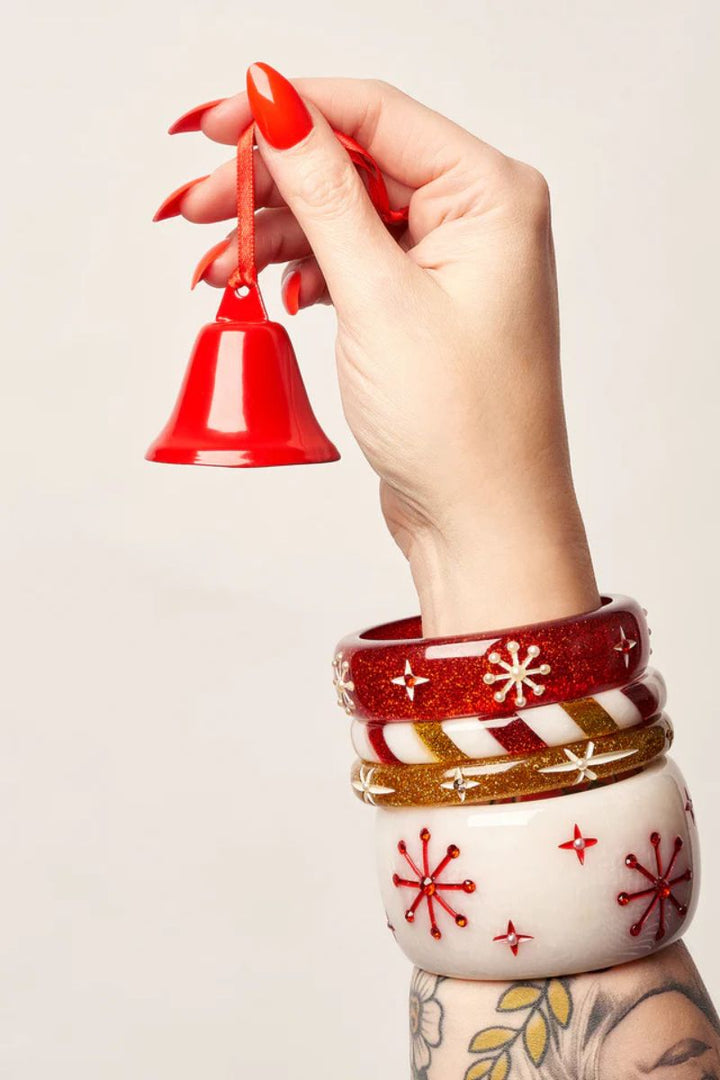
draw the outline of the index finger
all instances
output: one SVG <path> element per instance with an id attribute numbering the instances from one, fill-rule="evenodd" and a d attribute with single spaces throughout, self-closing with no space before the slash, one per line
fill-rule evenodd
<path id="1" fill-rule="evenodd" d="M 291 80 L 302 96 L 314 103 L 333 127 L 353 137 L 373 156 L 384 173 L 410 188 L 417 189 L 442 175 L 469 155 L 473 155 L 480 170 L 484 160 L 490 165 L 503 155 L 458 125 L 390 85 L 380 81 L 343 78 L 301 78 Z M 240 93 L 221 102 L 202 117 L 202 130 L 212 140 L 225 144 L 235 144 L 242 130 L 253 120 L 246 93 Z"/>

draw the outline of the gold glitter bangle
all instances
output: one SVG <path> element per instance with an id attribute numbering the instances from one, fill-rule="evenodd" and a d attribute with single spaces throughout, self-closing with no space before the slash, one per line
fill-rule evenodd
<path id="1" fill-rule="evenodd" d="M 424 806 L 487 802 L 572 789 L 578 785 L 609 779 L 642 766 L 664 753 L 672 744 L 673 730 L 670 718 L 663 714 L 650 723 L 589 740 L 577 741 L 519 758 L 498 757 L 479 759 L 448 768 L 447 763 L 435 765 L 390 765 L 355 762 L 350 781 L 357 796 L 368 804 L 382 806 Z"/>

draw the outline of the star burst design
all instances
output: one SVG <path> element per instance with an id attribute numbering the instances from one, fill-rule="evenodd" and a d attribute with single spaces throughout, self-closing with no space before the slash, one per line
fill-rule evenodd
<path id="1" fill-rule="evenodd" d="M 470 779 L 459 766 L 447 771 L 444 775 L 448 776 L 448 780 L 440 784 L 441 788 L 446 790 L 453 791 L 457 794 L 461 802 L 464 802 L 468 791 L 480 785 L 478 781 Z"/>
<path id="2" fill-rule="evenodd" d="M 358 778 L 352 782 L 353 786 L 361 795 L 364 802 L 371 805 L 376 805 L 375 797 L 393 793 L 395 789 L 383 786 L 374 782 L 374 775 L 376 770 L 373 766 L 369 768 L 363 763 L 360 768 Z"/>
<path id="3" fill-rule="evenodd" d="M 528 647 L 525 659 L 521 662 L 519 658 L 520 644 L 514 640 L 507 643 L 507 650 L 510 655 L 510 661 L 505 661 L 497 651 L 490 653 L 488 659 L 490 663 L 501 667 L 503 671 L 499 673 L 487 672 L 484 676 L 484 684 L 491 685 L 504 681 L 504 686 L 493 694 L 494 698 L 497 702 L 504 702 L 510 690 L 515 689 L 515 704 L 522 709 L 527 703 L 523 687 L 528 686 L 535 696 L 541 696 L 545 690 L 545 686 L 535 681 L 532 676 L 537 674 L 546 675 L 552 670 L 549 664 L 543 663 L 535 667 L 528 666 L 540 655 L 540 648 L 534 644 Z"/>
<path id="4" fill-rule="evenodd" d="M 654 939 L 660 942 L 667 932 L 665 906 L 668 902 L 674 907 L 680 917 L 684 917 L 687 911 L 687 905 L 679 903 L 673 892 L 673 887 L 682 882 L 689 882 L 693 876 L 690 868 L 672 878 L 671 876 L 683 845 L 682 837 L 676 836 L 668 866 L 664 869 L 660 848 L 661 840 L 659 833 L 653 832 L 650 836 L 650 844 L 654 850 L 655 866 L 654 872 L 642 865 L 635 854 L 628 854 L 625 859 L 625 866 L 639 873 L 650 882 L 650 887 L 633 893 L 621 892 L 617 897 L 618 905 L 625 906 L 638 899 L 649 899 L 648 904 L 636 922 L 632 924 L 629 931 L 632 936 L 639 936 L 654 910 L 658 910 L 658 924 Z"/>
<path id="5" fill-rule="evenodd" d="M 431 834 L 427 828 L 423 828 L 419 835 L 422 846 L 421 854 L 422 870 L 407 851 L 407 843 L 402 839 L 398 844 L 398 850 L 412 871 L 416 876 L 414 880 L 403 878 L 396 872 L 393 876 L 393 884 L 397 887 L 418 890 L 405 914 L 406 922 L 414 923 L 416 912 L 424 900 L 427 905 L 431 936 L 437 941 L 443 936 L 436 922 L 436 904 L 448 914 L 460 928 L 465 928 L 468 923 L 466 916 L 454 910 L 440 893 L 450 891 L 460 891 L 470 895 L 476 888 L 475 883 L 468 879 L 462 882 L 442 882 L 438 880 L 444 872 L 451 861 L 460 856 L 460 849 L 455 845 L 448 846 L 446 853 L 434 869 L 430 871 L 429 846 Z"/>
<path id="6" fill-rule="evenodd" d="M 620 640 L 613 646 L 614 651 L 621 652 L 626 668 L 629 668 L 630 662 L 630 653 L 638 644 L 637 640 L 628 637 L 623 627 L 620 628 Z"/>
<path id="7" fill-rule="evenodd" d="M 574 851 L 581 865 L 584 865 L 586 849 L 595 846 L 598 842 L 597 838 L 583 836 L 582 832 L 579 826 L 575 823 L 573 838 L 557 846 L 561 849 Z"/>
<path id="8" fill-rule="evenodd" d="M 405 687 L 409 699 L 413 701 L 416 687 L 430 681 L 429 678 L 415 675 L 412 670 L 410 661 L 406 659 L 405 664 L 404 673 L 390 680 L 393 684 Z"/>
<path id="9" fill-rule="evenodd" d="M 572 784 L 578 784 L 585 780 L 597 780 L 597 774 L 591 766 L 604 764 L 623 759 L 636 753 L 638 748 L 612 751 L 596 754 L 594 741 L 590 740 L 587 744 L 584 753 L 580 756 L 567 747 L 563 748 L 568 761 L 554 765 L 542 767 L 537 771 L 548 774 L 578 771 L 578 774 Z"/>
<path id="10" fill-rule="evenodd" d="M 333 671 L 333 686 L 336 692 L 338 704 L 349 716 L 356 707 L 352 695 L 355 689 L 354 682 L 349 678 L 350 670 L 350 662 L 345 660 L 342 653 L 338 653 L 334 658 L 332 663 Z"/>
<path id="11" fill-rule="evenodd" d="M 493 941 L 501 941 L 506 943 L 511 950 L 514 956 L 517 956 L 519 947 L 522 942 L 528 940 L 533 940 L 533 936 L 519 933 L 510 919 L 509 919 L 506 933 L 497 935 L 493 939 Z"/>

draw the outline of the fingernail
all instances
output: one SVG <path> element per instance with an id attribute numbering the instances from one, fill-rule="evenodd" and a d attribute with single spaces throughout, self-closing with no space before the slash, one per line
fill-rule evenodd
<path id="1" fill-rule="evenodd" d="M 203 278 L 205 273 L 213 262 L 228 249 L 233 237 L 226 237 L 206 252 L 199 261 L 194 271 L 191 284 L 191 291 Z"/>
<path id="2" fill-rule="evenodd" d="M 173 192 L 165 199 L 156 212 L 152 220 L 156 222 L 180 215 L 182 201 L 187 192 L 196 185 L 207 179 L 209 174 L 205 175 L 187 182 Z"/>
<path id="3" fill-rule="evenodd" d="M 247 90 L 251 110 L 264 138 L 276 149 L 287 149 L 299 143 L 312 129 L 312 119 L 300 96 L 290 82 L 276 70 L 264 63 L 257 63 L 250 66 L 247 73 Z"/>
<path id="4" fill-rule="evenodd" d="M 178 118 L 168 129 L 168 134 L 196 132 L 201 130 L 201 122 L 205 114 L 212 109 L 223 102 L 226 99 L 222 98 L 199 105 L 191 109 Z"/>
<path id="5" fill-rule="evenodd" d="M 296 315 L 300 307 L 299 302 L 301 283 L 301 274 L 299 270 L 295 270 L 289 274 L 282 284 L 282 297 L 283 303 L 288 313 L 292 316 Z"/>

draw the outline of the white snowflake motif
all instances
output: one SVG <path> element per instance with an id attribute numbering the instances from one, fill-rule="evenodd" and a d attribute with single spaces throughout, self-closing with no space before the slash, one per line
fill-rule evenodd
<path id="1" fill-rule="evenodd" d="M 448 780 L 440 785 L 442 789 L 455 792 L 459 798 L 461 802 L 464 802 L 468 791 L 480 785 L 478 781 L 468 778 L 460 767 L 457 767 L 447 771 L 444 775 L 448 777 Z"/>
<path id="2" fill-rule="evenodd" d="M 414 674 L 409 660 L 405 660 L 404 674 L 391 679 L 391 682 L 396 685 L 405 687 L 408 697 L 412 701 L 414 700 L 415 688 L 430 681 L 428 677 L 418 676 Z"/>
<path id="3" fill-rule="evenodd" d="M 503 660 L 500 654 L 495 651 L 489 654 L 488 661 L 503 668 L 503 672 L 495 674 L 489 672 L 484 675 L 484 682 L 489 685 L 504 681 L 504 686 L 493 695 L 496 702 L 504 702 L 511 689 L 515 688 L 515 705 L 521 709 L 528 703 L 522 687 L 529 686 L 535 696 L 544 694 L 545 686 L 536 682 L 531 676 L 539 674 L 546 675 L 552 670 L 549 664 L 543 663 L 535 667 L 528 666 L 540 655 L 540 648 L 535 645 L 528 646 L 526 659 L 520 663 L 519 656 L 520 644 L 514 640 L 507 643 L 507 650 L 510 655 L 510 662 Z"/>
<path id="4" fill-rule="evenodd" d="M 539 772 L 548 774 L 570 772 L 577 771 L 578 774 L 572 784 L 578 784 L 585 780 L 597 780 L 597 774 L 591 766 L 604 764 L 623 759 L 636 753 L 638 749 L 634 748 L 624 750 L 610 751 L 598 754 L 594 753 L 595 746 L 593 741 L 589 741 L 582 756 L 579 756 L 567 747 L 563 750 L 569 761 L 538 769 Z"/>
<path id="5" fill-rule="evenodd" d="M 350 716 L 355 707 L 355 703 L 352 697 L 355 688 L 354 683 L 349 677 L 350 671 L 349 661 L 345 660 L 342 653 L 338 653 L 332 661 L 333 673 L 333 686 L 336 692 L 338 705 Z"/>
<path id="6" fill-rule="evenodd" d="M 626 669 L 629 669 L 630 663 L 630 656 L 631 652 L 638 644 L 637 640 L 631 638 L 626 634 L 625 630 L 622 626 L 620 629 L 620 639 L 613 647 L 614 651 L 619 652 L 622 656 Z"/>
<path id="7" fill-rule="evenodd" d="M 362 796 L 364 802 L 371 805 L 376 805 L 375 797 L 393 793 L 395 789 L 376 784 L 372 781 L 376 770 L 374 767 L 368 768 L 362 763 L 358 778 L 353 781 L 353 786 Z"/>

